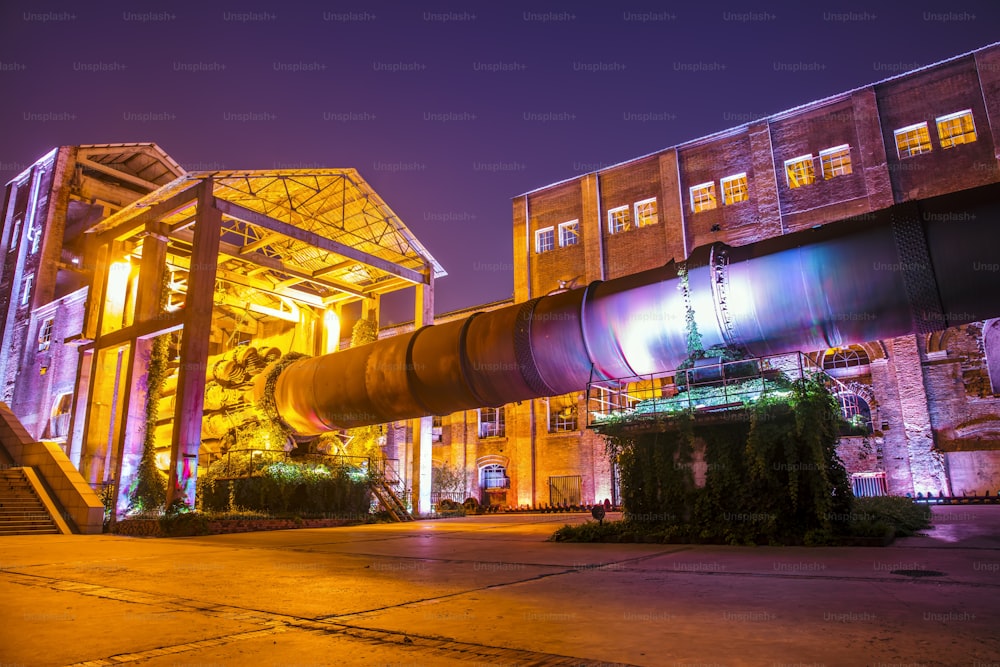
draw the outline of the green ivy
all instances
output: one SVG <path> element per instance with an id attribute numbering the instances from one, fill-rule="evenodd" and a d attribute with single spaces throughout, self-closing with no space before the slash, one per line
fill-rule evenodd
<path id="1" fill-rule="evenodd" d="M 146 387 L 147 391 L 144 409 L 144 433 L 141 459 L 127 493 L 128 503 L 127 513 L 142 513 L 162 508 L 166 500 L 167 476 L 156 467 L 156 428 L 159 417 L 159 409 L 161 394 L 168 372 L 170 334 L 163 334 L 154 338 L 151 344 L 150 357 L 147 369 Z M 165 275 L 160 288 L 160 312 L 164 311 L 168 296 L 167 279 Z"/>
<path id="2" fill-rule="evenodd" d="M 711 419 L 682 411 L 653 426 L 642 424 L 642 432 L 629 432 L 626 418 L 604 431 L 609 453 L 619 466 L 624 519 L 641 532 L 662 532 L 667 526 L 672 540 L 683 536 L 698 541 L 737 544 L 798 544 L 822 541 L 834 533 L 831 517 L 850 511 L 852 498 L 846 472 L 836 453 L 839 419 L 837 403 L 818 375 L 794 382 L 787 396 L 769 395 L 743 410 L 727 412 L 720 420 L 718 415 Z M 694 465 L 703 466 L 705 485 L 697 489 L 694 483 Z M 696 445 L 703 447 L 704 460 L 696 463 L 692 456 Z"/>

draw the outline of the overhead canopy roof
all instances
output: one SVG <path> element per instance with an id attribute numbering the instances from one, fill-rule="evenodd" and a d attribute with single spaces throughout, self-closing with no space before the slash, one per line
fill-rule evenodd
<path id="1" fill-rule="evenodd" d="M 198 186 L 209 179 L 213 181 L 214 206 L 223 213 L 220 268 L 245 274 L 283 291 L 287 289 L 329 302 L 383 293 L 426 282 L 428 274 L 441 278 L 447 274 L 396 215 L 354 169 L 297 169 L 291 170 L 191 172 L 177 178 L 94 226 L 89 232 L 119 240 L 138 239 L 149 225 L 156 225 L 178 244 L 190 243 L 193 236 L 190 227 L 195 223 Z"/>
<path id="2" fill-rule="evenodd" d="M 141 143 L 91 144 L 78 146 L 77 160 L 84 167 L 125 182 L 145 192 L 151 191 L 170 182 L 186 172 L 155 143 Z"/>

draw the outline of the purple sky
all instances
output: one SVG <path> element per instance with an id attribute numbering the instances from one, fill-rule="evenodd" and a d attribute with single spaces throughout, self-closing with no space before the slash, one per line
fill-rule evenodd
<path id="1" fill-rule="evenodd" d="M 436 284 L 437 313 L 509 297 L 512 293 L 511 197 L 530 190 L 974 49 L 1000 39 L 1000 4 L 994 0 L 962 3 L 848 3 L 831 10 L 809 2 L 694 3 L 669 9 L 643 2 L 604 3 L 234 2 L 219 7 L 210 2 L 49 3 L 14 0 L 0 8 L 0 176 L 4 183 L 52 147 L 67 144 L 154 141 L 187 169 L 256 169 L 310 167 L 356 167 L 451 274 Z"/>

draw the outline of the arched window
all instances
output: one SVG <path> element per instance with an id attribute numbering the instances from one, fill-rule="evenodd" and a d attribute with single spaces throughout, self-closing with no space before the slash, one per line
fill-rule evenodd
<path id="1" fill-rule="evenodd" d="M 480 473 L 480 488 L 485 489 L 509 488 L 509 481 L 506 475 L 505 466 L 498 464 L 491 464 L 482 467 Z"/>
<path id="2" fill-rule="evenodd" d="M 1000 395 L 1000 319 L 993 319 L 985 324 L 983 331 L 983 344 L 992 393 L 996 395 Z"/>
<path id="3" fill-rule="evenodd" d="M 852 346 L 847 348 L 833 348 L 827 351 L 823 359 L 823 367 L 825 371 L 868 365 L 870 361 L 868 356 L 864 349 L 857 346 Z"/>
<path id="4" fill-rule="evenodd" d="M 843 435 L 865 435 L 873 432 L 871 409 L 867 401 L 856 393 L 849 391 L 842 391 L 836 395 L 841 408 L 842 415 L 850 426 Z"/>

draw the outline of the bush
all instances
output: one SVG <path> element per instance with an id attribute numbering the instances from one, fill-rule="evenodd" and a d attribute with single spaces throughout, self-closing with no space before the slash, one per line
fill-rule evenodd
<path id="1" fill-rule="evenodd" d="M 172 537 L 200 535 L 208 534 L 208 520 L 202 513 L 194 511 L 181 499 L 177 498 L 168 506 L 159 521 L 160 528 L 163 535 Z"/>
<path id="2" fill-rule="evenodd" d="M 929 506 L 915 503 L 909 498 L 897 496 L 882 496 L 855 498 L 852 508 L 851 534 L 859 534 L 854 531 L 875 530 L 872 526 L 879 525 L 892 528 L 897 537 L 910 536 L 931 526 L 931 510 Z"/>
<path id="3" fill-rule="evenodd" d="M 344 467 L 328 468 L 324 463 L 310 460 L 296 461 L 269 461 L 265 460 L 237 462 L 222 460 L 214 463 L 199 481 L 200 506 L 207 511 L 228 512 L 239 510 L 266 512 L 270 514 L 289 513 L 311 515 L 367 515 L 371 505 L 371 495 L 366 479 L 358 477 L 354 470 Z"/>

